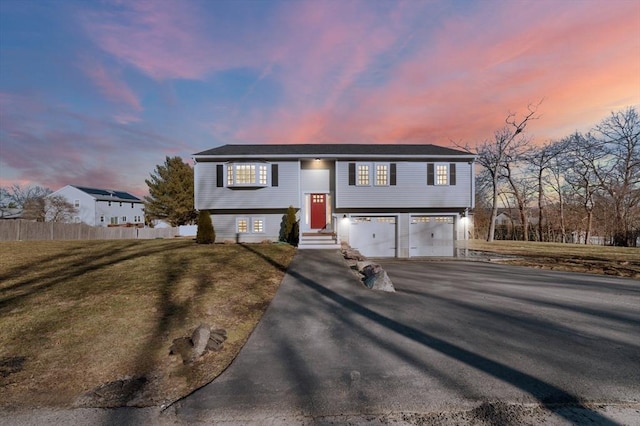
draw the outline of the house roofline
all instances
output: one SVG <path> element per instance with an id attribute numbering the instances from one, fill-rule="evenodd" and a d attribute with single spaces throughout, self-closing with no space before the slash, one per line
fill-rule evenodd
<path id="1" fill-rule="evenodd" d="M 233 155 L 226 154 L 222 155 L 199 155 L 197 154 L 192 156 L 193 160 L 197 162 L 201 161 L 206 163 L 206 160 L 215 161 L 221 161 L 241 159 L 246 159 L 263 160 L 267 159 L 304 160 L 312 160 L 316 159 L 327 160 L 351 160 L 356 161 L 370 159 L 382 159 L 387 161 L 396 160 L 431 160 L 435 159 L 450 160 L 461 160 L 474 161 L 477 156 L 472 154 L 450 155 L 428 155 L 424 154 L 402 155 L 364 154 L 348 154 L 328 155 L 316 154 L 318 155 L 308 154 L 302 155 L 298 154 L 284 155 L 280 154 L 266 155 L 253 154 Z"/>

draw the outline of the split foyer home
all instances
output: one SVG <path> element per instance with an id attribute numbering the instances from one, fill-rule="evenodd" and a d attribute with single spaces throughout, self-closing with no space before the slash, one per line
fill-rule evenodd
<path id="1" fill-rule="evenodd" d="M 194 154 L 195 209 L 209 211 L 216 231 L 216 241 L 256 242 L 279 239 L 284 214 L 290 205 L 297 209 L 300 228 L 300 248 L 338 247 L 344 241 L 368 257 L 396 257 L 457 256 L 458 240 L 466 238 L 468 210 L 474 208 L 474 154 L 434 145 L 295 144 L 290 145 L 226 145 Z"/>
<path id="2" fill-rule="evenodd" d="M 142 200 L 128 192 L 106 189 L 91 188 L 72 185 L 68 185 L 50 194 L 50 197 L 59 195 L 64 197 L 68 202 L 76 208 L 77 212 L 74 218 L 74 222 L 86 224 L 92 226 L 118 226 L 127 225 L 144 226 L 144 204 Z"/>

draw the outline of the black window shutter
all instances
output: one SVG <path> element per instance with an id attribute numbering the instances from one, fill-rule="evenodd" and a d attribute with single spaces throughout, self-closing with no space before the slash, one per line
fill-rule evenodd
<path id="1" fill-rule="evenodd" d="M 392 186 L 395 186 L 396 184 L 396 163 L 391 163 L 390 166 L 390 183 L 388 183 Z"/>
<path id="2" fill-rule="evenodd" d="M 355 185 L 356 179 L 356 170 L 355 163 L 349 163 L 348 168 L 348 185 L 352 186 Z"/>
<path id="3" fill-rule="evenodd" d="M 449 172 L 450 176 L 449 177 L 449 184 L 452 185 L 456 185 L 456 164 L 454 163 L 450 163 Z"/>
<path id="4" fill-rule="evenodd" d="M 223 187 L 224 185 L 224 180 L 223 165 L 217 165 L 216 168 L 216 186 L 219 187 Z"/>
<path id="5" fill-rule="evenodd" d="M 276 164 L 272 164 L 271 167 L 271 186 L 276 187 L 278 186 L 278 165 Z"/>
<path id="6" fill-rule="evenodd" d="M 432 163 L 428 163 L 427 166 L 427 185 L 434 185 L 434 164 Z"/>

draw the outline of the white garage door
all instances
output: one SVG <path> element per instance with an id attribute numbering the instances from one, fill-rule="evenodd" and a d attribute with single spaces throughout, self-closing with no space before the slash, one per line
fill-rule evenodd
<path id="1" fill-rule="evenodd" d="M 396 217 L 362 217 L 351 217 L 351 222 L 349 238 L 351 247 L 355 248 L 363 255 L 367 257 L 396 257 Z"/>
<path id="2" fill-rule="evenodd" d="M 410 257 L 425 256 L 454 256 L 454 220 L 453 216 L 412 216 L 410 226 Z"/>

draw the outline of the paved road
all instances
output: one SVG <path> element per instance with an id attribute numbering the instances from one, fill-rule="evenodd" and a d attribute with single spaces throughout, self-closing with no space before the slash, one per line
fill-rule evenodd
<path id="1" fill-rule="evenodd" d="M 184 423 L 211 422 L 231 424 L 297 422 L 317 423 L 319 419 L 384 421 L 392 419 L 419 424 L 419 418 L 396 413 L 431 413 L 442 420 L 436 413 L 469 412 L 491 423 L 578 423 L 590 421 L 605 425 L 640 421 L 640 283 L 635 280 L 538 270 L 487 263 L 454 261 L 382 261 L 398 292 L 390 294 L 371 291 L 361 286 L 335 251 L 300 251 L 296 256 L 271 306 L 232 366 L 216 380 L 173 406 L 172 413 Z M 548 413 L 547 408 L 555 414 L 534 419 L 521 417 L 529 409 L 529 415 Z M 610 406 L 624 411 L 622 418 L 611 412 Z M 525 407 L 514 413 L 513 406 Z"/>

